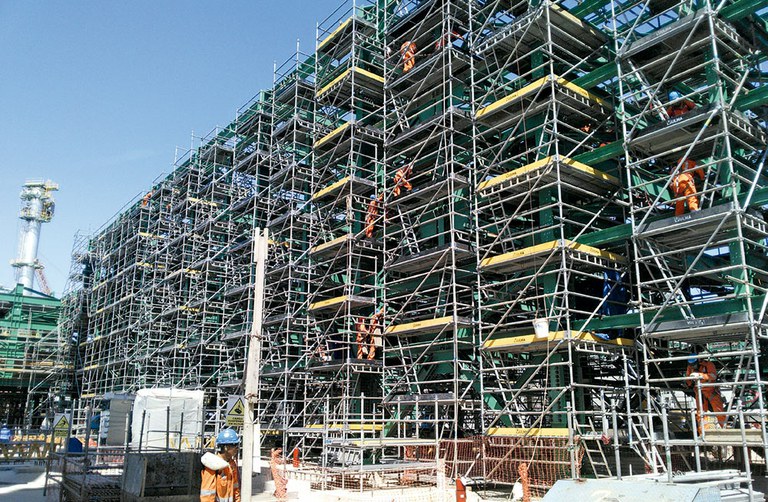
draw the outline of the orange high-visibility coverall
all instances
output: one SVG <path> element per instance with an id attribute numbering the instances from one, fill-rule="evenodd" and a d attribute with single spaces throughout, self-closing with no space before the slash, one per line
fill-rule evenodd
<path id="1" fill-rule="evenodd" d="M 377 329 L 381 328 L 380 324 L 384 314 L 383 310 L 382 310 L 375 313 L 371 318 L 370 322 L 368 326 L 368 340 L 369 342 L 367 358 L 369 360 L 374 360 L 376 352 L 375 337 Z"/>
<path id="2" fill-rule="evenodd" d="M 705 177 L 703 170 L 695 167 L 696 165 L 695 161 L 689 159 L 684 161 L 681 167 L 681 172 L 674 177 L 671 183 L 671 188 L 675 198 L 685 197 L 676 202 L 675 211 L 675 216 L 683 215 L 686 201 L 690 211 L 695 211 L 699 210 L 699 201 L 696 195 L 696 189 L 694 175 L 696 175 L 703 181 Z"/>
<path id="3" fill-rule="evenodd" d="M 409 72 L 415 65 L 415 57 L 417 50 L 416 43 L 409 41 L 405 41 L 401 46 L 400 51 L 403 61 L 403 73 Z"/>
<path id="4" fill-rule="evenodd" d="M 696 413 L 697 429 L 701 432 L 701 419 L 700 414 L 702 410 L 720 413 L 724 411 L 724 404 L 718 388 L 714 387 L 702 387 L 701 394 L 703 405 L 699 401 L 698 391 L 696 389 L 694 381 L 690 380 L 686 384 L 694 389 L 694 396 L 696 403 Z M 703 384 L 716 382 L 717 376 L 714 364 L 710 361 L 700 361 L 695 365 L 688 365 L 686 373 L 686 376 L 690 376 L 694 372 L 698 372 L 702 376 L 701 380 Z M 721 427 L 725 425 L 726 415 L 717 415 L 717 419 Z"/>
<path id="5" fill-rule="evenodd" d="M 375 227 L 375 222 L 377 217 L 379 213 L 379 206 L 383 199 L 383 194 L 381 194 L 370 201 L 367 208 L 367 212 L 365 220 L 366 225 L 365 230 L 365 234 L 367 238 L 372 238 L 374 233 Z"/>
<path id="6" fill-rule="evenodd" d="M 200 502 L 241 502 L 238 467 L 234 458 L 228 462 L 218 455 L 213 454 L 209 452 L 203 455 L 201 460 L 204 467 L 201 472 L 202 480 L 201 478 Z"/>
<path id="7" fill-rule="evenodd" d="M 401 193 L 401 189 L 408 191 L 412 190 L 412 186 L 408 179 L 412 172 L 412 165 L 410 164 L 406 166 L 398 169 L 395 174 L 393 179 L 394 183 L 392 192 L 394 197 L 398 197 Z"/>
<path id="8" fill-rule="evenodd" d="M 363 359 L 365 355 L 367 355 L 367 340 L 368 329 L 366 326 L 364 317 L 359 317 L 357 322 L 355 324 L 356 333 L 357 353 L 357 359 Z"/>
<path id="9" fill-rule="evenodd" d="M 696 106 L 694 102 L 687 99 L 685 99 L 672 105 L 668 106 L 666 110 L 669 118 L 673 118 L 687 113 L 695 108 Z"/>
<path id="10" fill-rule="evenodd" d="M 285 464 L 285 460 L 282 455 L 282 448 L 272 448 L 271 453 L 270 464 L 273 480 L 275 484 L 275 490 L 273 494 L 277 499 L 281 500 L 287 498 L 287 481 L 280 467 Z"/>

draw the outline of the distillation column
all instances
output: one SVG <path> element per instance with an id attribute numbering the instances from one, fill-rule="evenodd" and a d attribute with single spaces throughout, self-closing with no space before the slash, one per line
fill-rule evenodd
<path id="1" fill-rule="evenodd" d="M 50 222 L 53 216 L 55 204 L 51 193 L 59 189 L 58 184 L 48 181 L 28 181 L 24 184 L 20 194 L 21 206 L 19 217 L 23 222 L 20 231 L 17 258 L 11 261 L 11 265 L 16 269 L 16 283 L 21 284 L 28 289 L 33 289 L 35 272 L 41 266 L 37 259 L 38 247 L 41 227 L 42 223 Z"/>

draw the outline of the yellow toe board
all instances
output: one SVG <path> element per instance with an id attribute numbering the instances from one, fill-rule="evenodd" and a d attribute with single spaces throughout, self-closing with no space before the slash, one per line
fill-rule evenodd
<path id="1" fill-rule="evenodd" d="M 484 350 L 499 352 L 512 352 L 517 353 L 546 350 L 550 348 L 555 344 L 567 338 L 568 331 L 553 331 L 546 337 L 538 337 L 534 334 L 523 335 L 489 340 L 483 343 L 482 348 Z M 606 346 L 621 347 L 629 347 L 634 345 L 634 340 L 625 338 L 619 338 L 612 340 L 605 340 L 596 336 L 590 332 L 576 332 L 571 334 L 571 340 L 578 342 L 590 342 Z"/>
<path id="2" fill-rule="evenodd" d="M 566 239 L 558 239 L 552 241 L 494 256 L 486 258 L 481 261 L 480 268 L 484 270 L 504 269 L 517 261 L 521 261 L 535 257 L 548 254 L 558 249 L 564 248 L 579 253 L 601 258 L 612 262 L 624 264 L 626 260 L 624 257 L 614 253 Z"/>

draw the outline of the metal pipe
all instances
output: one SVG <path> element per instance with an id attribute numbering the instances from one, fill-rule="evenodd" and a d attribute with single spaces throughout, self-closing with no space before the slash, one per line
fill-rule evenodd
<path id="1" fill-rule="evenodd" d="M 622 479 L 621 462 L 618 428 L 617 406 L 614 399 L 611 400 L 612 414 L 613 439 L 614 455 L 615 453 L 616 472 L 616 479 L 621 480 Z"/>
<path id="2" fill-rule="evenodd" d="M 746 476 L 748 480 L 749 501 L 754 500 L 754 495 L 753 486 L 749 456 L 750 452 L 747 443 L 743 410 L 743 405 L 740 401 L 737 406 L 739 415 L 740 429 L 742 444 L 742 452 Z"/>
<path id="3" fill-rule="evenodd" d="M 182 408 L 182 411 L 180 415 L 179 436 L 178 449 L 179 453 L 182 449 L 183 436 L 184 424 L 184 411 Z"/>
<path id="4" fill-rule="evenodd" d="M 666 461 L 667 473 L 667 479 L 668 483 L 673 483 L 673 477 L 671 453 L 671 449 L 669 441 L 670 440 L 668 426 L 668 416 L 667 412 L 668 404 L 666 398 L 662 404 L 662 423 Z"/>
<path id="5" fill-rule="evenodd" d="M 145 424 L 146 414 L 146 409 L 142 411 L 142 419 L 141 421 L 140 432 L 138 450 L 139 454 L 141 452 L 142 448 L 143 437 Z"/>
<path id="6" fill-rule="evenodd" d="M 696 469 L 697 472 L 701 472 L 700 444 L 697 425 L 696 420 L 696 410 L 694 407 L 691 411 L 691 423 L 693 435 Z"/>
<path id="7" fill-rule="evenodd" d="M 577 475 L 575 454 L 574 433 L 573 435 L 574 420 L 571 412 L 572 408 L 570 401 L 566 405 L 567 416 L 568 434 L 568 447 L 570 463 L 571 475 L 571 479 L 577 479 Z"/>
<path id="8" fill-rule="evenodd" d="M 89 453 L 90 429 L 90 422 L 92 413 L 92 409 L 89 404 L 86 408 L 85 434 L 84 439 L 83 452 L 82 473 L 82 477 L 80 489 L 81 499 L 82 501 L 87 485 L 87 481 L 89 466 L 89 461 L 88 457 Z"/>

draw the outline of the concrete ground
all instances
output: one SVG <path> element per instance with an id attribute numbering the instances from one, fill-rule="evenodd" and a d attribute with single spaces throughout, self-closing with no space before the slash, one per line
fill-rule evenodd
<path id="1" fill-rule="evenodd" d="M 45 465 L 26 464 L 0 464 L 0 502 L 14 502 L 18 501 L 29 502 L 46 502 L 48 500 L 43 494 L 45 483 Z"/>
<path id="2" fill-rule="evenodd" d="M 405 502 L 428 501 L 441 502 L 454 500 L 455 495 L 450 489 L 441 494 L 434 489 L 424 488 L 420 489 L 416 488 L 399 490 L 368 491 L 361 494 L 351 491 L 312 492 L 309 488 L 309 483 L 296 480 L 289 480 L 287 500 L 313 500 L 317 502 L 350 502 L 354 501 L 389 502 L 393 500 Z M 58 494 L 53 490 L 48 490 L 47 497 L 43 495 L 45 484 L 45 465 L 26 464 L 0 464 L 0 502 L 49 502 L 58 501 Z M 271 495 L 275 485 L 267 475 L 260 478 L 259 474 L 254 476 L 254 489 L 251 502 L 271 502 L 277 500 Z M 485 493 L 483 499 L 474 493 L 468 493 L 468 501 L 476 502 L 483 500 L 512 500 L 507 494 L 497 494 Z"/>

